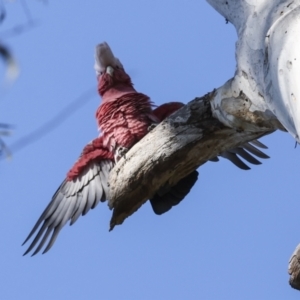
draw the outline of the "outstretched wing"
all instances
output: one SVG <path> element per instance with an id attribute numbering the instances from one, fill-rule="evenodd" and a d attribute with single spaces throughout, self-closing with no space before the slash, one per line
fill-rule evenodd
<path id="1" fill-rule="evenodd" d="M 43 253 L 46 253 L 53 245 L 62 227 L 70 220 L 70 225 L 74 224 L 80 215 L 84 215 L 91 209 L 95 208 L 100 201 L 102 202 L 106 200 L 109 192 L 107 182 L 109 173 L 114 166 L 114 162 L 110 160 L 102 160 L 98 162 L 94 161 L 89 163 L 84 169 L 79 176 L 71 181 L 64 180 L 54 195 L 51 201 L 38 220 L 23 244 L 23 245 L 37 232 L 36 236 L 24 254 L 25 255 L 33 249 L 38 244 L 32 256 L 38 253 L 47 241 L 49 236 L 51 235 L 50 239 Z"/>
<path id="2" fill-rule="evenodd" d="M 179 204 L 185 197 L 190 191 L 196 182 L 198 177 L 198 173 L 196 170 L 191 173 L 182 179 L 174 186 L 169 188 L 165 191 L 163 189 L 155 194 L 150 201 L 154 213 L 160 215 L 167 212 L 174 206 Z M 255 139 L 249 143 L 246 143 L 241 146 L 222 153 L 219 156 L 223 157 L 229 160 L 234 164 L 241 169 L 246 170 L 251 169 L 240 159 L 243 158 L 248 162 L 255 165 L 262 164 L 253 155 L 265 159 L 270 157 L 255 147 L 266 149 L 268 148 L 265 145 Z M 219 161 L 218 157 L 209 160 L 215 162 Z"/>

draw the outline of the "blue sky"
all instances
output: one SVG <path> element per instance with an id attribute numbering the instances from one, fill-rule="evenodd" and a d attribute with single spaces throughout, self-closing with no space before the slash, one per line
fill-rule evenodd
<path id="1" fill-rule="evenodd" d="M 295 149 L 293 138 L 286 133 L 277 132 L 260 140 L 270 148 L 265 152 L 272 158 L 248 171 L 241 171 L 224 159 L 217 163 L 208 163 L 201 167 L 199 179 L 195 187 L 181 204 L 162 216 L 155 216 L 148 202 L 136 213 L 109 233 L 108 226 L 111 214 L 106 204 L 100 204 L 86 216 L 80 218 L 74 226 L 64 228 L 52 250 L 44 255 L 22 257 L 25 248 L 21 244 L 86 143 L 98 134 L 94 115 L 100 99 L 97 95 L 93 61 L 94 48 L 97 43 L 107 41 L 130 74 L 137 90 L 149 95 L 156 104 L 172 101 L 187 102 L 220 86 L 234 74 L 235 64 L 234 51 L 236 36 L 233 26 L 225 24 L 225 20 L 204 1 L 122 1 L 101 1 L 92 0 L 67 2 L 49 1 L 47 5 L 39 1 L 32 1 L 29 6 L 33 17 L 39 19 L 39 26 L 19 36 L 4 40 L 13 51 L 21 67 L 21 75 L 10 89 L 0 88 L 0 121 L 13 124 L 15 128 L 13 135 L 5 140 L 10 146 L 21 138 L 43 125 L 83 93 L 94 88 L 93 97 L 55 129 L 36 142 L 14 153 L 11 161 L 1 160 L 0 261 L 1 299 L 196 299 L 299 299 L 299 293 L 289 287 L 287 269 L 289 257 L 300 240 L 299 217 L 300 205 L 297 174 L 300 168 L 299 147 Z M 26 20 L 18 1 L 6 3 L 8 17 L 0 29 L 3 31 Z M 1 64 L 0 69 L 2 76 L 5 69 Z"/>

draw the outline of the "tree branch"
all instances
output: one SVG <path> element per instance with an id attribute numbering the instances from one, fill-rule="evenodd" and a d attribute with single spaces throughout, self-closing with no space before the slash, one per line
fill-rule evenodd
<path id="1" fill-rule="evenodd" d="M 290 276 L 289 282 L 292 287 L 298 290 L 300 290 L 300 244 L 299 244 L 294 251 L 290 259 L 288 268 L 288 272 Z"/>
<path id="2" fill-rule="evenodd" d="M 110 177 L 110 197 L 109 206 L 113 209 L 113 213 L 110 225 L 110 230 L 116 225 L 120 224 L 160 189 L 175 185 L 178 181 L 190 173 L 209 159 L 215 157 L 223 151 L 234 148 L 254 139 L 270 133 L 277 129 L 272 122 L 259 122 L 255 125 L 256 119 L 253 120 L 252 131 L 237 130 L 225 126 L 217 119 L 212 116 L 211 102 L 215 99 L 218 92 L 214 91 L 200 98 L 197 98 L 165 120 L 138 143 L 122 158 L 111 172 Z"/>

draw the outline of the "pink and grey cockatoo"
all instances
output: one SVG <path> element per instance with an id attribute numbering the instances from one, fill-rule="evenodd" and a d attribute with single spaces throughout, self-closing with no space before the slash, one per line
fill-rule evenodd
<path id="1" fill-rule="evenodd" d="M 164 104 L 154 109 L 149 97 L 135 90 L 129 76 L 125 71 L 121 63 L 113 54 L 107 43 L 103 43 L 96 46 L 95 66 L 98 82 L 98 92 L 102 98 L 102 102 L 96 112 L 96 118 L 101 135 L 85 146 L 78 160 L 71 169 L 31 231 L 24 243 L 28 241 L 36 231 L 38 232 L 24 255 L 28 253 L 38 244 L 32 256 L 39 252 L 51 235 L 50 239 L 43 253 L 47 252 L 51 248 L 63 226 L 70 220 L 70 225 L 74 224 L 80 215 L 84 215 L 91 209 L 95 208 L 99 202 L 104 202 L 109 196 L 108 175 L 117 162 L 130 148 L 147 134 L 152 127 L 183 106 L 183 103 L 175 102 Z M 197 180 L 199 173 L 195 170 L 172 187 L 162 187 L 150 200 L 153 209 L 156 214 L 163 214 L 181 201 L 189 192 Z M 249 169 L 247 165 L 239 159 L 238 154 L 252 164 L 261 164 L 244 149 L 261 158 L 269 157 L 252 145 L 248 143 L 242 146 L 220 155 L 230 160 L 240 168 Z M 253 141 L 254 146 L 265 148 L 259 141 Z M 217 157 L 211 161 L 218 161 Z"/>

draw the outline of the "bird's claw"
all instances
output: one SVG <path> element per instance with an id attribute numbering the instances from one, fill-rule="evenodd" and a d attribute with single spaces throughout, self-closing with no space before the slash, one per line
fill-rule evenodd
<path id="1" fill-rule="evenodd" d="M 127 153 L 129 149 L 125 147 L 121 147 L 123 146 L 119 147 L 116 149 L 114 157 L 116 162 L 117 162 Z"/>
<path id="2" fill-rule="evenodd" d="M 148 128 L 148 132 L 152 131 L 157 125 L 156 123 L 152 123 Z"/>

